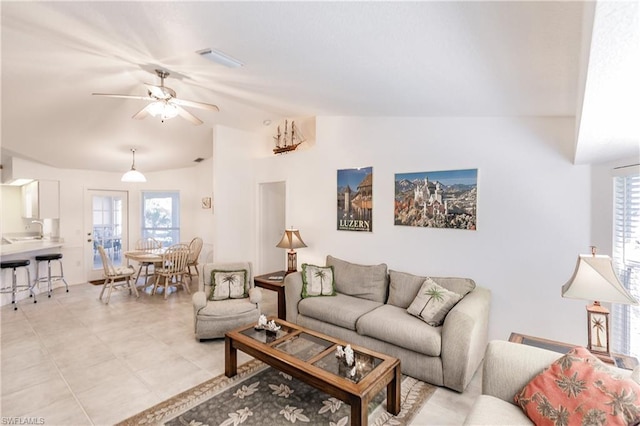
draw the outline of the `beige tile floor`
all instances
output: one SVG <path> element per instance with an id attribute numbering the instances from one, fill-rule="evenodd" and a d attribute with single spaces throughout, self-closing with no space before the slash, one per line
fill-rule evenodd
<path id="1" fill-rule="evenodd" d="M 193 321 L 190 295 L 183 291 L 173 294 L 165 301 L 162 296 L 143 294 L 137 299 L 124 290 L 115 291 L 108 306 L 98 300 L 100 286 L 84 284 L 71 286 L 69 294 L 58 288 L 51 299 L 41 294 L 36 305 L 24 299 L 16 312 L 9 306 L 2 306 L 0 313 L 1 370 L 0 375 L 2 425 L 16 416 L 25 421 L 42 421 L 47 425 L 110 425 L 137 413 L 176 394 L 224 372 L 224 340 L 197 342 L 193 335 Z M 462 423 L 474 399 L 480 392 L 481 373 L 477 373 L 469 387 L 463 394 L 439 388 L 414 420 L 413 425 L 453 425 Z M 263 309 L 269 316 L 277 313 L 275 293 L 265 291 Z M 249 361 L 249 357 L 239 351 L 239 363 Z"/>

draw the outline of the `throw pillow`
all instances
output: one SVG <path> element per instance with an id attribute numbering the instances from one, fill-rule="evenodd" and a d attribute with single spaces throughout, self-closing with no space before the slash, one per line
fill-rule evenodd
<path id="1" fill-rule="evenodd" d="M 443 322 L 447 314 L 463 296 L 443 288 L 430 278 L 426 278 L 417 295 L 407 310 L 409 314 L 413 315 L 421 319 L 431 326 L 440 326 Z"/>
<path id="2" fill-rule="evenodd" d="M 230 271 L 220 270 L 213 270 L 211 273 L 211 281 L 212 285 L 209 300 L 215 301 L 220 300 L 244 298 L 248 296 L 247 291 L 247 282 L 246 284 L 247 270 L 241 270 Z"/>
<path id="3" fill-rule="evenodd" d="M 302 290 L 302 298 L 317 296 L 334 296 L 336 292 L 334 276 L 334 271 L 332 266 L 323 267 L 302 263 L 302 279 L 303 283 Z"/>
<path id="4" fill-rule="evenodd" d="M 513 399 L 521 407 L 526 415 L 537 425 L 634 425 L 640 422 L 640 386 L 632 380 L 619 376 L 585 348 L 579 347 L 573 349 L 553 363 L 529 382 Z"/>

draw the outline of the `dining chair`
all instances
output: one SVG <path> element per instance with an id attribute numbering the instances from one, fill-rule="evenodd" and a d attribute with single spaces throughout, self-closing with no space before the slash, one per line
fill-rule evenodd
<path id="1" fill-rule="evenodd" d="M 192 278 L 195 275 L 199 280 L 199 275 L 198 264 L 199 258 L 203 245 L 203 241 L 201 237 L 196 237 L 189 243 L 189 248 L 190 252 L 189 261 L 187 265 L 187 269 L 190 281 L 191 284 Z M 193 274 L 191 268 L 193 267 L 195 270 L 195 274 Z"/>
<path id="2" fill-rule="evenodd" d="M 149 237 L 138 240 L 135 245 L 135 250 L 146 251 L 150 251 L 162 248 L 162 243 L 153 238 Z M 140 262 L 136 278 L 134 282 L 137 284 L 143 268 L 145 269 L 144 278 L 145 276 L 145 287 L 148 281 L 149 276 L 149 267 L 154 265 L 154 262 Z"/>
<path id="3" fill-rule="evenodd" d="M 135 272 L 135 269 L 130 266 L 122 267 L 115 267 L 110 259 L 107 255 L 103 246 L 99 245 L 98 248 L 102 261 L 103 265 L 105 281 L 102 289 L 100 293 L 99 300 L 102 300 L 105 289 L 109 289 L 106 300 L 107 305 L 109 302 L 113 288 L 122 287 L 128 287 L 130 294 L 135 294 L 137 298 L 139 295 L 135 285 L 131 282 L 131 278 Z M 117 280 L 124 278 L 125 282 L 117 281 Z"/>
<path id="4" fill-rule="evenodd" d="M 160 283 L 160 278 L 164 279 L 164 299 L 167 299 L 169 285 L 173 284 L 177 285 L 181 283 L 183 287 L 190 295 L 190 290 L 183 277 L 188 274 L 187 267 L 190 255 L 189 246 L 185 244 L 177 244 L 169 247 L 163 255 L 161 264 L 154 268 L 155 272 L 156 278 L 152 294 L 155 294 Z"/>

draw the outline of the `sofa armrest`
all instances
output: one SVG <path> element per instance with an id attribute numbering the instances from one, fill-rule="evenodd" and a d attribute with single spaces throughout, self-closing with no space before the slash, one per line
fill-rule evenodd
<path id="1" fill-rule="evenodd" d="M 301 272 L 287 274 L 284 280 L 285 290 L 286 312 L 287 321 L 294 323 L 297 323 L 298 309 L 298 304 L 302 297 L 302 285 L 303 285 Z"/>
<path id="2" fill-rule="evenodd" d="M 487 346 L 483 368 L 482 393 L 502 399 L 513 404 L 513 398 L 530 380 L 563 355 L 563 354 L 531 346 L 505 341 L 495 340 L 490 342 Z"/>
<path id="3" fill-rule="evenodd" d="M 466 295 L 447 315 L 443 324 L 442 333 L 442 346 L 441 355 L 443 367 L 443 380 L 446 387 L 462 392 L 471 380 L 484 355 L 488 339 L 488 327 L 491 299 L 491 293 L 489 289 L 477 286 L 473 291 Z"/>
<path id="4" fill-rule="evenodd" d="M 206 306 L 207 300 L 205 292 L 201 291 L 199 291 L 194 293 L 192 297 L 192 301 L 194 308 L 194 312 L 198 313 L 198 311 Z"/>

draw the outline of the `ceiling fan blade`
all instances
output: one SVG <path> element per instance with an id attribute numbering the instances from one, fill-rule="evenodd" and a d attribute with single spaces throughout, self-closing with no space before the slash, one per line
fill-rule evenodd
<path id="1" fill-rule="evenodd" d="M 149 108 L 151 104 L 149 104 L 132 116 L 132 118 L 141 120 L 145 118 L 149 115 Z"/>
<path id="2" fill-rule="evenodd" d="M 212 111 L 219 112 L 219 108 L 216 105 L 199 102 L 186 100 L 175 98 L 171 100 L 173 104 L 197 108 L 204 109 Z"/>
<path id="3" fill-rule="evenodd" d="M 203 124 L 203 121 L 198 118 L 186 110 L 181 107 L 177 105 L 174 105 L 179 115 L 183 118 L 191 122 L 192 124 L 197 125 Z"/>
<path id="4" fill-rule="evenodd" d="M 171 98 L 175 98 L 176 94 L 174 90 L 168 87 L 162 86 L 158 86 L 144 83 L 149 92 L 151 96 L 156 97 L 154 98 L 166 100 Z"/>
<path id="5" fill-rule="evenodd" d="M 96 93 L 92 93 L 92 95 L 98 96 L 102 96 L 118 98 L 133 99 L 146 100 L 153 101 L 154 99 L 148 96 L 128 95 L 114 94 Z"/>

